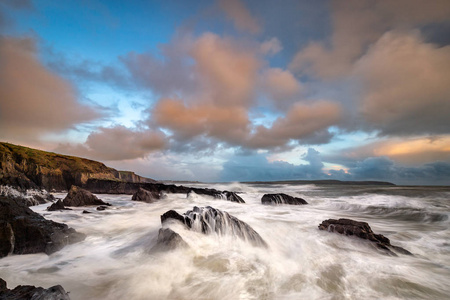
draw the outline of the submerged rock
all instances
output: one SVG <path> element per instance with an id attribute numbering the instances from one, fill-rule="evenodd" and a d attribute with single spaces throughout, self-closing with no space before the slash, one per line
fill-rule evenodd
<path id="1" fill-rule="evenodd" d="M 340 220 L 330 219 L 324 221 L 319 225 L 319 229 L 346 235 L 349 236 L 355 236 L 359 238 L 367 240 L 374 243 L 377 247 L 384 250 L 389 254 L 396 255 L 392 250 L 398 253 L 409 255 L 412 255 L 412 253 L 405 249 L 400 247 L 391 245 L 390 240 L 386 237 L 380 234 L 375 234 L 370 227 L 368 223 L 356 221 L 354 220 L 341 218 Z"/>
<path id="2" fill-rule="evenodd" d="M 140 201 L 150 203 L 157 201 L 157 200 L 161 199 L 161 195 L 160 192 L 153 191 L 149 191 L 145 189 L 141 188 L 139 188 L 139 190 L 135 193 L 133 194 L 132 199 L 134 201 Z"/>
<path id="3" fill-rule="evenodd" d="M 103 211 L 107 209 L 107 206 L 101 205 L 102 206 L 98 206 L 96 209 L 96 210 L 101 211 Z"/>
<path id="4" fill-rule="evenodd" d="M 23 300 L 27 299 L 34 300 L 71 300 L 68 294 L 61 285 L 56 285 L 51 287 L 47 289 L 40 287 L 31 286 L 27 285 L 20 285 L 11 290 L 7 288 L 6 282 L 0 278 L 0 300 L 6 299 L 11 300 Z"/>
<path id="5" fill-rule="evenodd" d="M 168 228 L 160 228 L 159 232 L 156 245 L 151 248 L 150 251 L 151 253 L 163 251 L 168 251 L 173 250 L 179 248 L 187 248 L 189 247 L 187 243 L 183 240 L 179 234 Z"/>
<path id="6" fill-rule="evenodd" d="M 267 247 L 267 244 L 255 230 L 246 223 L 231 215 L 225 212 L 209 206 L 207 207 L 196 207 L 182 215 L 173 210 L 167 212 L 161 216 L 161 222 L 164 223 L 171 219 L 179 221 L 186 225 L 189 229 L 206 234 L 215 233 L 221 235 L 229 235 L 238 237 L 249 242 L 255 246 L 260 246 Z"/>
<path id="7" fill-rule="evenodd" d="M 86 236 L 78 232 L 64 224 L 48 220 L 30 209 L 21 202 L 14 199 L 0 197 L 0 258 L 12 254 L 26 254 L 43 252 L 47 254 L 50 254 L 63 248 L 64 246 L 84 240 Z"/>
<path id="8" fill-rule="evenodd" d="M 97 198 L 95 195 L 88 191 L 79 187 L 73 185 L 69 191 L 69 192 L 65 198 L 64 197 L 63 204 L 66 206 L 78 206 L 99 205 L 111 205 Z"/>
<path id="9" fill-rule="evenodd" d="M 304 199 L 297 197 L 293 197 L 289 195 L 282 193 L 278 193 L 280 194 L 264 194 L 261 200 L 262 204 L 282 204 L 297 205 L 301 205 L 308 204 Z"/>

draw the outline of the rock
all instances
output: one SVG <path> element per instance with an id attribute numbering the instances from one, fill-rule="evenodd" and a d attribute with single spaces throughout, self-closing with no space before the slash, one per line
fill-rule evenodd
<path id="1" fill-rule="evenodd" d="M 88 214 L 92 213 L 92 212 L 85 210 L 84 209 L 82 213 L 84 214 Z"/>
<path id="2" fill-rule="evenodd" d="M 100 205 L 110 205 L 99 199 L 94 195 L 90 192 L 86 190 L 76 186 L 72 186 L 67 196 L 64 198 L 63 203 L 66 206 L 77 206 Z"/>
<path id="3" fill-rule="evenodd" d="M 162 215 L 161 216 L 161 222 L 162 224 L 166 222 L 166 220 L 170 219 L 177 220 L 183 223 L 185 223 L 185 217 L 184 217 L 173 210 L 170 210 L 168 211 Z"/>
<path id="4" fill-rule="evenodd" d="M 141 188 L 155 195 L 161 195 L 164 193 L 175 193 L 188 194 L 189 192 L 193 192 L 199 195 L 205 195 L 213 197 L 217 199 L 222 199 L 239 203 L 246 203 L 240 196 L 233 192 L 223 191 L 219 191 L 214 189 L 179 186 L 171 184 L 155 183 L 137 183 L 123 182 L 112 180 L 105 180 L 89 178 L 84 186 L 86 189 L 94 193 L 117 194 L 134 194 Z"/>
<path id="5" fill-rule="evenodd" d="M 334 232 L 348 236 L 355 236 L 359 238 L 367 240 L 374 243 L 378 248 L 385 250 L 388 254 L 396 256 L 396 255 L 392 250 L 398 253 L 409 255 L 412 255 L 412 253 L 405 249 L 400 247 L 391 245 L 390 240 L 386 237 L 380 234 L 375 234 L 370 227 L 368 223 L 364 222 L 361 222 L 349 219 L 344 219 L 342 218 L 338 220 L 333 219 L 329 219 L 322 222 L 319 226 L 319 230 L 326 230 L 330 232 Z"/>
<path id="6" fill-rule="evenodd" d="M 66 210 L 71 210 L 70 208 L 66 208 L 63 203 L 63 201 L 59 199 L 59 200 L 51 205 L 52 206 L 47 207 L 48 212 L 49 211 Z"/>
<path id="7" fill-rule="evenodd" d="M 132 199 L 132 200 L 136 201 L 140 201 L 150 203 L 154 202 L 162 198 L 159 192 L 153 191 L 149 191 L 142 188 L 139 188 L 137 192 L 133 194 Z"/>
<path id="8" fill-rule="evenodd" d="M 8 289 L 5 281 L 0 278 L 0 300 L 6 299 L 11 300 L 70 300 L 69 296 L 62 286 L 58 285 L 53 286 L 47 289 L 40 287 L 31 286 L 27 285 L 20 285 L 12 290 Z"/>
<path id="9" fill-rule="evenodd" d="M 280 194 L 264 194 L 261 200 L 262 204 L 282 204 L 297 205 L 301 205 L 308 204 L 304 199 L 297 197 L 293 197 L 289 195 L 282 193 L 278 193 Z"/>
<path id="10" fill-rule="evenodd" d="M 187 248 L 189 247 L 187 243 L 183 240 L 179 234 L 168 228 L 160 228 L 159 232 L 156 245 L 151 248 L 150 251 L 152 253 L 157 252 L 161 252 L 173 250 L 179 248 Z"/>
<path id="11" fill-rule="evenodd" d="M 246 223 L 231 215 L 226 212 L 207 206 L 209 207 L 194 207 L 192 211 L 187 211 L 185 214 L 181 215 L 175 211 L 171 210 L 162 215 L 161 218 L 162 223 L 164 223 L 171 219 L 179 221 L 186 225 L 189 229 L 207 234 L 215 233 L 221 235 L 232 235 L 250 243 L 255 246 L 267 247 L 267 244 L 255 230 Z"/>
<path id="12" fill-rule="evenodd" d="M 234 192 L 225 191 L 222 193 L 228 201 L 240 203 L 245 203 L 245 201 L 238 195 Z"/>
<path id="13" fill-rule="evenodd" d="M 103 211 L 107 209 L 107 206 L 105 206 L 101 205 L 103 206 L 98 206 L 96 209 L 96 210 L 101 211 Z"/>
<path id="14" fill-rule="evenodd" d="M 0 197 L 0 258 L 12 254 L 26 254 L 43 252 L 47 254 L 53 253 L 61 249 L 67 245 L 84 240 L 86 236 L 78 232 L 64 224 L 51 221 L 34 212 L 24 204 L 17 200 L 4 197 Z"/>

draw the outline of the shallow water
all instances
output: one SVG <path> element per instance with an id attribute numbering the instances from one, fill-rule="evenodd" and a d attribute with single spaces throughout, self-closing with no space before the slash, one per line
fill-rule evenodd
<path id="1" fill-rule="evenodd" d="M 70 294 L 71 299 L 379 299 L 447 299 L 450 294 L 450 188 L 353 186 L 278 185 L 247 185 L 235 183 L 195 185 L 239 192 L 246 204 L 239 204 L 197 195 L 172 194 L 162 201 L 150 204 L 131 201 L 131 195 L 97 195 L 114 206 L 105 211 L 98 211 L 91 207 L 92 214 L 82 214 L 83 208 L 60 212 L 46 212 L 46 204 L 31 208 L 49 219 L 66 224 L 87 235 L 87 239 L 48 256 L 43 254 L 9 256 L 0 260 L 0 276 L 7 281 L 9 287 L 26 284 L 48 287 L 60 283 Z M 155 243 L 160 225 L 160 215 L 172 208 L 182 214 L 196 206 L 209 206 L 228 212 L 250 225 L 269 245 L 268 249 L 253 246 L 235 237 L 203 234 L 186 230 L 180 223 L 167 225 L 182 236 L 191 247 L 153 255 L 148 251 Z M 325 219 L 343 217 L 368 222 L 375 233 L 380 233 L 390 238 L 392 244 L 400 246 L 412 252 L 414 256 L 386 256 L 364 241 L 318 230 L 318 225 Z M 263 194 L 281 192 L 304 198 L 310 204 L 302 206 L 265 206 L 260 203 Z M 65 194 L 55 194 L 62 198 Z"/>

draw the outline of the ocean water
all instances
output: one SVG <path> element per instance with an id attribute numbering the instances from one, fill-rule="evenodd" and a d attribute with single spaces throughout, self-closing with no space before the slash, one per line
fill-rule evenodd
<path id="1" fill-rule="evenodd" d="M 65 223 L 88 236 L 86 240 L 48 256 L 44 254 L 16 255 L 0 259 L 0 276 L 7 281 L 10 288 L 20 284 L 28 284 L 46 287 L 61 283 L 72 299 L 321 299 L 448 299 L 450 295 L 450 188 L 426 187 L 343 186 L 269 184 L 254 185 L 233 183 L 229 184 L 196 184 L 197 187 L 208 187 L 239 192 L 246 203 L 240 204 L 198 195 L 169 194 L 166 199 L 150 204 L 131 201 L 131 195 L 97 195 L 102 199 L 113 204 L 108 210 L 100 212 L 91 207 L 92 214 L 81 214 L 87 208 L 76 208 L 71 211 L 47 212 L 45 204 L 31 208 L 51 220 Z M 190 247 L 162 253 L 149 253 L 149 249 L 155 244 L 158 232 L 161 227 L 160 215 L 172 208 L 182 214 L 195 206 L 210 206 L 225 211 L 250 225 L 268 243 L 268 248 L 255 247 L 233 236 L 204 235 L 200 233 L 186 230 L 181 224 L 167 224 L 170 228 L 180 234 Z M 393 244 L 409 250 L 414 256 L 387 256 L 366 242 L 358 239 L 318 230 L 318 225 L 328 218 L 348 218 L 368 222 L 374 232 L 385 235 Z M 260 204 L 263 193 L 282 193 L 306 199 L 310 204 L 299 206 L 268 206 Z M 65 194 L 55 194 L 62 199 Z"/>

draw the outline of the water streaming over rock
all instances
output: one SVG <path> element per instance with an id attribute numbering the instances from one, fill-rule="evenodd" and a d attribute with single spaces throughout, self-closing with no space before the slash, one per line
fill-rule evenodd
<path id="1" fill-rule="evenodd" d="M 47 218 L 67 225 L 88 236 L 83 242 L 67 246 L 61 251 L 52 254 L 14 255 L 0 259 L 0 277 L 6 280 L 11 287 L 22 284 L 47 287 L 60 283 L 73 299 L 304 299 L 447 299 L 450 292 L 449 282 L 450 274 L 450 188 L 353 186 L 329 186 L 277 184 L 271 185 L 234 184 L 197 184 L 196 186 L 239 192 L 245 203 L 224 201 L 201 195 L 172 194 L 154 203 L 131 201 L 131 195 L 96 195 L 101 199 L 112 204 L 106 211 L 96 211 L 94 207 L 75 207 L 70 211 L 45 211 L 48 204 L 31 207 Z M 220 234 L 218 229 L 231 230 L 229 226 L 218 225 L 217 219 L 208 219 L 207 234 L 202 233 L 202 225 L 193 231 L 179 221 L 161 225 L 160 216 L 169 210 L 201 216 L 205 219 L 213 212 L 208 206 L 234 217 L 249 225 L 266 242 L 268 247 L 257 247 L 233 234 Z M 346 218 L 368 223 L 375 233 L 384 235 L 395 245 L 405 248 L 415 255 L 385 256 L 364 240 L 319 230 L 318 226 L 323 220 Z M 156 252 L 148 251 L 155 246 L 161 226 L 179 234 L 187 246 Z M 308 205 L 261 205 L 261 196 L 269 193 L 284 193 L 307 200 Z M 56 194 L 56 198 L 64 198 L 65 194 Z M 82 214 L 83 210 L 89 210 L 91 214 Z"/>

